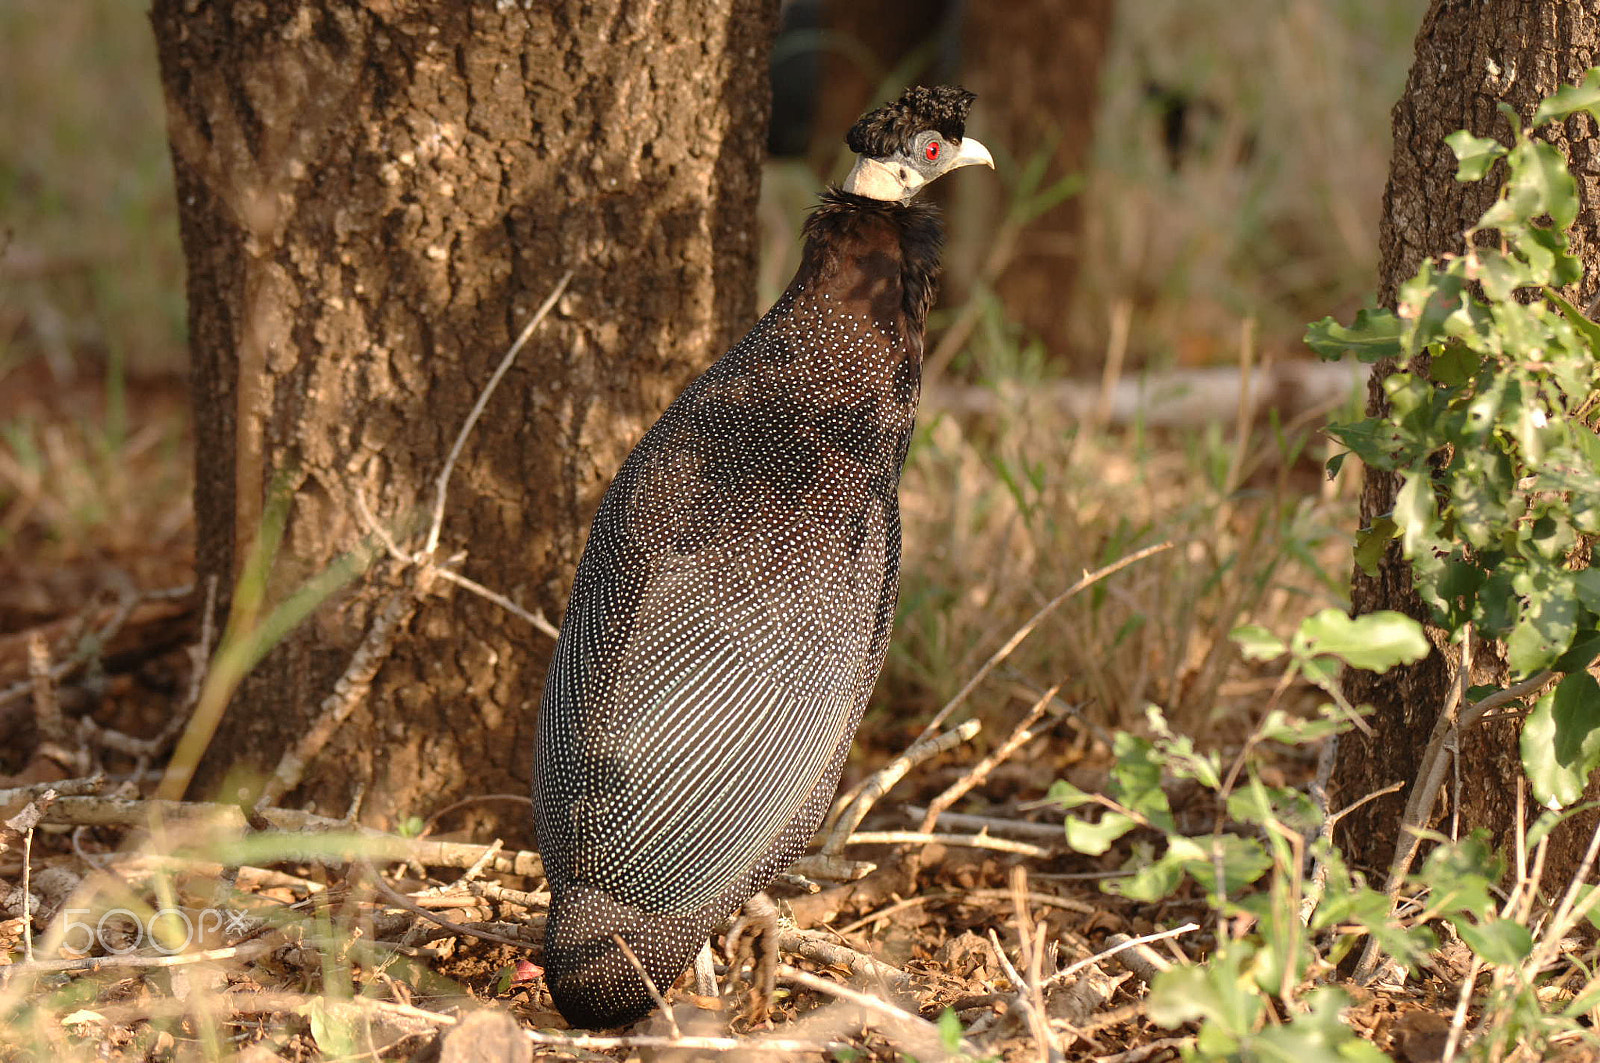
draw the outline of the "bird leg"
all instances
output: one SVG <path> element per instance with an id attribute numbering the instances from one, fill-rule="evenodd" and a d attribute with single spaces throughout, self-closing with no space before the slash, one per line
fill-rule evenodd
<path id="1" fill-rule="evenodd" d="M 694 968 L 697 994 L 707 997 L 714 997 L 719 994 L 714 969 L 714 956 L 709 938 L 703 944 L 695 959 Z"/>
<path id="2" fill-rule="evenodd" d="M 728 933 L 726 946 L 730 975 L 741 967 L 744 958 L 748 957 L 751 964 L 751 999 L 746 1019 L 752 1025 L 768 1022 L 776 979 L 779 931 L 777 907 L 764 892 L 758 892 L 746 901 L 740 914 Z"/>

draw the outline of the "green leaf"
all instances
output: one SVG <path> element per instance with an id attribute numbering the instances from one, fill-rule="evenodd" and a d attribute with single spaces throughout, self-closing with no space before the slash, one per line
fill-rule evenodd
<path id="1" fill-rule="evenodd" d="M 1400 527 L 1388 516 L 1380 516 L 1368 527 L 1357 531 L 1354 548 L 1354 561 L 1369 577 L 1377 577 L 1380 562 L 1389 544 L 1397 535 Z"/>
<path id="2" fill-rule="evenodd" d="M 1451 343 L 1430 361 L 1429 376 L 1434 382 L 1449 387 L 1457 387 L 1470 381 L 1477 373 L 1482 361 L 1481 356 L 1462 343 Z"/>
<path id="3" fill-rule="evenodd" d="M 1483 831 L 1475 831 L 1472 835 L 1456 842 L 1443 841 L 1431 851 L 1421 871 L 1416 874 L 1416 881 L 1430 889 L 1429 908 L 1444 914 L 1466 912 L 1482 920 L 1493 917 L 1498 910 L 1490 888 L 1500 879 L 1501 867 L 1493 856 Z"/>
<path id="4" fill-rule="evenodd" d="M 1548 214 L 1558 230 L 1565 230 L 1575 222 L 1578 205 L 1576 182 L 1568 171 L 1565 158 L 1557 147 L 1541 141 L 1524 141 L 1513 148 L 1508 157 L 1511 173 L 1505 195 L 1484 214 L 1477 227 L 1481 229 L 1494 228 L 1509 231 L 1525 228 L 1542 215 Z"/>
<path id="5" fill-rule="evenodd" d="M 1272 709 L 1256 730 L 1261 739 L 1291 745 L 1313 742 L 1336 733 L 1340 733 L 1349 728 L 1349 722 L 1341 717 L 1322 717 L 1307 719 L 1291 717 L 1281 709 Z"/>
<path id="6" fill-rule="evenodd" d="M 1449 921 L 1462 939 L 1480 958 L 1492 964 L 1507 967 L 1519 966 L 1532 951 L 1533 941 L 1528 929 L 1509 919 L 1493 919 L 1481 924 L 1475 925 L 1464 919 L 1456 918 Z"/>
<path id="7" fill-rule="evenodd" d="M 1106 892 L 1138 901 L 1153 902 L 1165 899 L 1173 894 L 1183 879 L 1184 873 L 1184 862 L 1169 852 L 1158 860 L 1138 859 L 1132 863 L 1133 871 L 1129 878 L 1108 880 L 1103 887 Z"/>
<path id="8" fill-rule="evenodd" d="M 1407 441 L 1396 426 L 1374 418 L 1369 418 L 1358 422 L 1329 424 L 1324 430 L 1346 446 L 1366 464 L 1378 469 L 1391 470 L 1396 469 L 1396 458 L 1406 450 Z"/>
<path id="9" fill-rule="evenodd" d="M 952 1054 L 958 1053 L 964 1033 L 959 1017 L 953 1008 L 947 1006 L 941 1012 L 937 1022 L 940 1040 L 945 1050 Z"/>
<path id="10" fill-rule="evenodd" d="M 1183 868 L 1210 893 L 1217 894 L 1219 885 L 1217 873 L 1219 864 L 1222 873 L 1221 891 L 1232 894 L 1256 881 L 1272 866 L 1272 859 L 1259 840 L 1223 833 L 1200 839 L 1178 836 L 1169 837 L 1169 857 L 1182 861 Z"/>
<path id="11" fill-rule="evenodd" d="M 1419 622 L 1396 611 L 1379 611 L 1352 618 L 1335 608 L 1327 608 L 1302 622 L 1295 639 L 1310 653 L 1333 655 L 1352 667 L 1381 672 L 1401 663 L 1410 663 L 1427 656 L 1430 647 Z"/>
<path id="12" fill-rule="evenodd" d="M 1364 309 L 1357 312 L 1352 325 L 1347 329 L 1330 316 L 1309 325 L 1304 342 L 1324 360 L 1338 360 L 1347 353 L 1354 353 L 1360 361 L 1371 363 L 1382 359 L 1399 357 L 1403 350 L 1401 342 L 1405 323 L 1390 311 L 1381 309 Z"/>
<path id="13" fill-rule="evenodd" d="M 1574 326 L 1584 339 L 1592 356 L 1600 358 L 1600 326 L 1586 317 L 1580 310 L 1567 300 L 1555 289 L 1547 286 L 1543 290 L 1545 295 L 1558 309 L 1565 318 Z"/>
<path id="14" fill-rule="evenodd" d="M 1207 964 L 1176 967 L 1158 974 L 1152 985 L 1148 999 L 1148 1014 L 1155 1023 L 1171 1028 L 1196 1019 L 1205 1021 L 1206 1028 L 1235 1041 L 1249 1036 L 1256 1026 L 1264 1004 L 1263 999 L 1247 987 L 1242 967 L 1252 958 L 1253 951 L 1241 943 L 1232 943 L 1225 949 L 1218 951 Z"/>
<path id="15" fill-rule="evenodd" d="M 1494 162 L 1507 153 L 1507 149 L 1494 139 L 1476 137 L 1466 130 L 1459 130 L 1445 137 L 1445 142 L 1453 151 L 1458 161 L 1457 182 L 1473 182 L 1483 179 Z"/>
<path id="16" fill-rule="evenodd" d="M 1087 855 L 1096 856 L 1104 854 L 1114 842 L 1139 824 L 1131 817 L 1122 813 L 1107 811 L 1098 822 L 1090 822 L 1075 816 L 1069 816 L 1065 821 L 1066 841 L 1074 850 Z"/>
<path id="17" fill-rule="evenodd" d="M 1513 577 L 1513 588 L 1524 598 L 1507 641 L 1507 661 L 1518 675 L 1528 676 L 1549 666 L 1570 647 L 1577 630 L 1578 606 L 1571 573 L 1541 567 L 1522 572 Z"/>
<path id="18" fill-rule="evenodd" d="M 1522 726 L 1520 742 L 1522 763 L 1538 802 L 1546 808 L 1563 808 L 1581 800 L 1589 776 L 1600 764 L 1600 684 L 1585 671 L 1566 675 L 1556 689 L 1538 700 Z"/>
<path id="19" fill-rule="evenodd" d="M 1047 791 L 1046 800 L 1056 804 L 1065 810 L 1069 810 L 1094 801 L 1094 797 L 1065 780 L 1055 780 Z"/>
<path id="20" fill-rule="evenodd" d="M 1254 1039 L 1248 1059 L 1272 1063 L 1387 1063 L 1391 1059 L 1370 1042 L 1363 1039 L 1342 1020 L 1341 1013 L 1351 1002 L 1349 996 L 1337 987 L 1328 986 L 1312 990 L 1303 998 L 1310 1010 L 1294 1016 L 1292 1021 L 1264 1027 Z"/>
<path id="21" fill-rule="evenodd" d="M 1160 787 L 1163 764 L 1154 746 L 1150 741 L 1125 732 L 1117 732 L 1113 738 L 1114 765 L 1111 770 L 1111 789 L 1119 802 L 1148 819 L 1158 830 L 1171 831 L 1176 829 L 1167 797 Z"/>
<path id="22" fill-rule="evenodd" d="M 1267 629 L 1259 625 L 1242 625 L 1230 631 L 1229 638 L 1240 647 L 1241 655 L 1248 660 L 1269 660 L 1279 657 L 1287 651 L 1287 646 Z"/>
<path id="23" fill-rule="evenodd" d="M 1393 511 L 1393 518 L 1401 530 L 1402 549 L 1406 557 L 1414 562 L 1433 550 L 1439 541 L 1439 522 L 1434 485 L 1431 477 L 1426 470 L 1414 470 L 1409 472 L 1397 496 Z"/>
<path id="24" fill-rule="evenodd" d="M 1539 104 L 1533 118 L 1533 124 L 1537 125 L 1553 119 L 1562 120 L 1581 110 L 1586 111 L 1600 121 L 1600 68 L 1589 68 L 1581 84 L 1576 86 L 1563 86 Z"/>

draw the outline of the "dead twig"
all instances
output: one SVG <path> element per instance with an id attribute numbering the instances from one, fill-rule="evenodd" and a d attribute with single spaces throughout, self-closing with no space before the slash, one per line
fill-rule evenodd
<path id="1" fill-rule="evenodd" d="M 916 742 L 920 742 L 932 735 L 954 710 L 959 707 L 976 687 L 1028 637 L 1055 610 L 1082 591 L 1126 567 L 1173 547 L 1175 543 L 1168 541 L 1139 550 L 1093 572 L 1085 574 L 1082 578 L 1042 607 L 1011 636 L 978 670 L 956 695 L 940 709 L 924 728 Z"/>
<path id="2" fill-rule="evenodd" d="M 855 1005 L 864 1011 L 881 1017 L 889 1023 L 898 1040 L 912 1042 L 906 1046 L 915 1059 L 948 1058 L 940 1031 L 933 1023 L 892 1003 L 788 965 L 779 965 L 776 974 L 783 981 L 809 989 Z M 962 1039 L 961 1048 L 968 1054 L 976 1054 L 976 1047 Z"/>
<path id="3" fill-rule="evenodd" d="M 913 767 L 974 737 L 982 727 L 977 720 L 969 720 L 940 735 L 928 735 L 914 742 L 898 757 L 868 777 L 837 801 L 830 817 L 833 826 L 824 828 L 825 839 L 821 849 L 822 855 L 837 855 L 876 802 L 911 771 Z"/>
<path id="4" fill-rule="evenodd" d="M 1059 682 L 1039 698 L 1009 736 L 1004 741 L 931 801 L 917 830 L 925 834 L 933 831 L 942 813 L 967 793 L 984 782 L 992 771 L 1006 760 L 1018 749 L 1039 734 L 1032 728 L 1043 716 L 1060 687 Z"/>
<path id="5" fill-rule="evenodd" d="M 845 841 L 845 845 L 866 844 L 941 844 L 986 849 L 1037 858 L 1047 858 L 1053 854 L 1053 850 L 1024 842 L 982 834 L 970 835 L 908 831 L 868 831 L 852 833 Z"/>
<path id="6" fill-rule="evenodd" d="M 651 977 L 626 941 L 618 934 L 613 934 L 612 938 L 639 975 L 648 993 L 665 1018 L 672 1038 L 677 1039 L 681 1038 L 682 1034 L 670 1007 Z"/>
<path id="7" fill-rule="evenodd" d="M 574 274 L 573 269 L 568 269 L 510 346 L 481 392 L 459 431 L 437 479 L 431 521 L 422 551 L 426 555 L 432 555 L 437 548 L 443 523 L 449 484 L 453 471 L 468 438 L 487 405 L 489 399 L 527 341 L 553 308 L 566 289 Z"/>
<path id="8" fill-rule="evenodd" d="M 779 945 L 784 951 L 821 964 L 841 967 L 848 970 L 854 975 L 883 985 L 895 991 L 908 991 L 911 987 L 911 977 L 897 968 L 851 948 L 828 939 L 819 932 L 780 925 Z"/>
<path id="9" fill-rule="evenodd" d="M 411 912 L 453 932 L 491 942 L 526 949 L 533 948 L 533 942 L 514 939 L 473 928 L 451 921 L 424 907 L 413 902 L 388 885 L 368 859 L 364 857 L 359 861 L 374 888 L 391 904 Z"/>
<path id="10" fill-rule="evenodd" d="M 155 817 L 169 826 L 186 823 L 242 833 L 253 829 L 238 805 L 104 796 L 61 797 L 47 811 L 42 821 L 99 826 L 147 827 Z M 361 839 L 363 848 L 374 858 L 407 860 L 434 867 L 467 868 L 483 858 L 488 846 L 423 839 L 410 839 L 295 809 L 266 808 L 255 811 L 270 828 L 295 836 L 332 832 L 352 833 Z M 539 854 L 521 850 L 495 853 L 486 866 L 496 872 L 537 877 L 544 875 Z"/>
<path id="11" fill-rule="evenodd" d="M 1176 928 L 1133 938 L 1119 935 L 1111 947 L 1056 972 L 1044 981 L 1044 987 L 1063 981 L 1079 971 L 1104 960 L 1116 957 L 1130 950 L 1142 950 L 1150 955 L 1141 957 L 1150 965 L 1152 974 L 1157 970 L 1170 968 L 1171 964 L 1147 947 L 1150 942 L 1177 937 L 1200 929 L 1200 925 L 1191 921 Z M 1130 967 L 1136 975 L 1141 973 Z"/>

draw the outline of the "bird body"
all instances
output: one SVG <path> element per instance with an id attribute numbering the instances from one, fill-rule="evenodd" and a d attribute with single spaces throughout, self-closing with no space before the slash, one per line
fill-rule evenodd
<path id="1" fill-rule="evenodd" d="M 942 229 L 932 207 L 831 189 L 806 223 L 803 261 L 788 289 L 755 327 L 681 394 L 635 447 L 607 491 L 591 527 L 539 710 L 535 788 L 536 825 L 552 898 L 546 937 L 545 975 L 558 1008 L 576 1026 L 607 1028 L 637 1020 L 653 1007 L 639 968 L 664 992 L 715 928 L 799 855 L 823 818 L 886 653 L 898 589 L 900 530 L 897 490 L 918 404 L 924 323 L 936 280 Z M 971 95 L 951 89 L 910 91 L 954 94 L 962 118 Z"/>

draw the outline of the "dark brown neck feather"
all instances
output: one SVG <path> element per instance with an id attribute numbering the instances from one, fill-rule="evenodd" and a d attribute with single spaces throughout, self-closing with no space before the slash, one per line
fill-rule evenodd
<path id="1" fill-rule="evenodd" d="M 881 320 L 891 319 L 901 337 L 920 359 L 927 314 L 936 294 L 943 229 L 938 210 L 929 204 L 914 202 L 908 205 L 875 200 L 828 188 L 804 225 L 806 241 L 797 281 L 820 290 L 843 288 L 848 296 L 872 298 Z"/>

